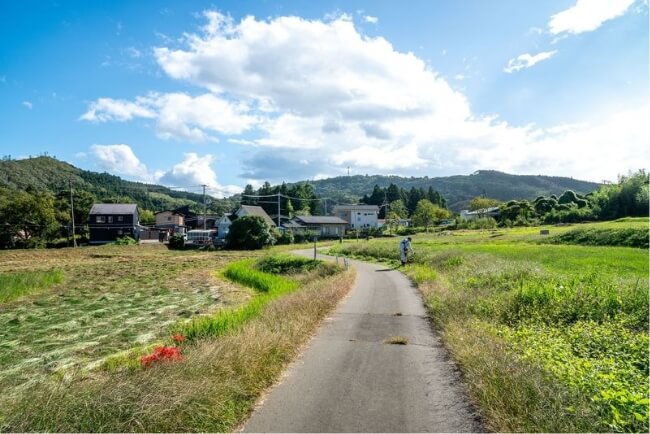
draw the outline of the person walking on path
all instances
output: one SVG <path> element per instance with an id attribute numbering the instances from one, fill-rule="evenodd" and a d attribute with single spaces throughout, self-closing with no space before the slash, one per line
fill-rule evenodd
<path id="1" fill-rule="evenodd" d="M 414 252 L 411 246 L 411 237 L 407 237 L 407 238 L 401 240 L 400 243 L 400 255 L 401 265 L 404 266 L 407 264 L 408 260 L 408 255 L 409 253 L 413 254 Z"/>

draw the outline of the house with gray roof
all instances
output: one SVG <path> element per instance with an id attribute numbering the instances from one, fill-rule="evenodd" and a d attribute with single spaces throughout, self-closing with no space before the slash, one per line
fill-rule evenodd
<path id="1" fill-rule="evenodd" d="M 237 218 L 245 216 L 257 216 L 261 217 L 272 227 L 276 227 L 276 224 L 265 211 L 262 207 L 258 206 L 246 205 L 241 205 L 239 209 L 235 214 Z"/>
<path id="2" fill-rule="evenodd" d="M 348 222 L 336 216 L 296 216 L 293 221 L 296 224 L 301 227 L 305 228 L 310 232 L 322 237 L 331 238 L 337 238 L 343 236 Z"/>
<path id="3" fill-rule="evenodd" d="M 121 237 L 127 235 L 137 240 L 139 239 L 139 213 L 136 204 L 94 204 L 89 213 L 90 244 L 104 244 L 114 242 Z"/>

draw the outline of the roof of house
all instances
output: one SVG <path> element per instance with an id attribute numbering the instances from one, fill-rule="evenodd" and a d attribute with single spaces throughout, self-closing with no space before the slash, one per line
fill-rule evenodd
<path id="1" fill-rule="evenodd" d="M 137 204 L 94 204 L 91 209 L 89 215 L 101 214 L 135 214 L 137 211 Z"/>
<path id="2" fill-rule="evenodd" d="M 347 226 L 348 222 L 338 217 L 332 216 L 296 216 L 295 219 L 302 223 L 309 224 L 343 224 Z"/>
<path id="3" fill-rule="evenodd" d="M 262 217 L 268 224 L 272 226 L 276 226 L 276 224 L 269 216 L 262 207 L 258 206 L 246 205 L 241 205 L 240 210 L 244 210 L 246 214 L 245 215 Z"/>
<path id="4" fill-rule="evenodd" d="M 462 209 L 461 214 L 470 215 L 476 215 L 490 213 L 496 213 L 499 211 L 499 207 L 488 207 L 490 208 L 486 208 L 472 211 L 467 210 L 463 210 Z"/>
<path id="5" fill-rule="evenodd" d="M 335 212 L 339 209 L 345 210 L 349 209 L 354 210 L 371 210 L 378 211 L 379 209 L 380 208 L 376 205 L 359 204 L 355 205 L 336 205 L 334 208 L 334 212 Z"/>
<path id="6" fill-rule="evenodd" d="M 184 217 L 185 216 L 183 213 L 179 212 L 176 210 L 164 210 L 162 211 L 156 212 L 155 215 L 156 215 L 168 212 L 172 214 L 173 215 L 179 215 Z"/>
<path id="7" fill-rule="evenodd" d="M 282 226 L 288 229 L 290 228 L 294 228 L 298 229 L 301 228 L 305 228 L 305 226 L 295 221 L 287 221 L 289 222 L 282 223 Z"/>

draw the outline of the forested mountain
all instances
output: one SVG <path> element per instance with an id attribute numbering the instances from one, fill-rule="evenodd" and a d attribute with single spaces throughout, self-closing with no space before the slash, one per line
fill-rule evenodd
<path id="1" fill-rule="evenodd" d="M 6 160 L 0 161 L 0 186 L 12 190 L 19 190 L 37 193 L 48 192 L 56 196 L 69 193 L 71 186 L 77 194 L 91 195 L 93 199 L 99 202 L 111 202 L 136 203 L 141 209 L 155 211 L 175 208 L 187 205 L 193 210 L 200 212 L 203 208 L 203 198 L 202 194 L 173 190 L 163 186 L 129 181 L 110 174 L 82 170 L 74 166 L 47 156 L 42 156 L 33 158 L 18 160 Z M 224 200 L 209 198 L 208 203 L 209 211 L 217 213 L 230 210 L 236 204 L 229 200 Z"/>
<path id="2" fill-rule="evenodd" d="M 513 175 L 491 170 L 481 170 L 469 175 L 461 175 L 445 177 L 408 177 L 373 175 L 344 176 L 308 182 L 317 196 L 330 198 L 329 204 L 360 202 L 364 195 L 372 194 L 375 184 L 384 189 L 392 183 L 406 190 L 413 188 L 427 190 L 431 187 L 443 196 L 449 208 L 455 211 L 465 208 L 471 199 L 481 195 L 503 201 L 515 199 L 533 199 L 539 196 L 559 195 L 568 190 L 585 194 L 598 188 L 600 184 L 563 177 L 520 175 Z M 69 164 L 50 157 L 38 157 L 29 159 L 0 161 L 0 187 L 41 192 L 46 191 L 54 194 L 69 191 L 70 185 L 77 191 L 85 191 L 92 194 L 98 201 L 135 202 L 143 209 L 155 211 L 188 205 L 197 211 L 202 209 L 202 195 L 170 189 L 163 186 L 127 181 L 113 175 L 83 170 Z M 229 211 L 238 205 L 240 197 L 236 196 L 231 199 L 209 199 L 209 209 L 213 212 Z M 286 184 L 289 189 L 303 183 Z"/>
<path id="3" fill-rule="evenodd" d="M 413 187 L 427 190 L 431 187 L 442 195 L 445 199 L 449 208 L 455 212 L 466 207 L 471 199 L 481 195 L 503 201 L 515 199 L 525 199 L 532 200 L 539 196 L 559 195 L 568 190 L 586 194 L 597 189 L 600 184 L 563 177 L 556 177 L 537 175 L 513 175 L 491 170 L 481 170 L 469 175 L 461 175 L 445 177 L 408 177 L 373 175 L 343 176 L 309 182 L 319 196 L 331 198 L 336 203 L 353 203 L 359 201 L 364 195 L 372 192 L 375 185 L 386 189 L 391 183 L 408 191 Z"/>

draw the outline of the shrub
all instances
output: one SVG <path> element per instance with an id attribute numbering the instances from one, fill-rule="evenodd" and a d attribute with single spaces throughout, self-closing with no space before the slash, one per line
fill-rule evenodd
<path id="1" fill-rule="evenodd" d="M 133 245 L 137 244 L 137 241 L 133 238 L 127 235 L 125 235 L 125 236 L 117 238 L 116 242 L 114 243 L 117 245 Z"/>
<path id="2" fill-rule="evenodd" d="M 294 238 L 294 243 L 304 243 L 309 241 L 309 237 L 310 238 L 308 233 L 296 232 L 298 233 L 293 234 Z"/>
<path id="3" fill-rule="evenodd" d="M 270 227 L 262 217 L 256 216 L 244 216 L 235 220 L 231 226 L 228 234 L 226 237 L 226 245 L 229 249 L 240 250 L 256 250 L 274 244 L 276 240 L 271 231 Z"/>
<path id="4" fill-rule="evenodd" d="M 289 230 L 284 230 L 286 231 L 282 231 L 282 232 L 278 231 L 279 233 L 277 237 L 277 244 L 280 245 L 285 245 L 294 243 L 294 237 L 293 233 Z"/>
<path id="5" fill-rule="evenodd" d="M 183 236 L 179 234 L 176 234 L 171 237 L 170 237 L 169 241 L 168 248 L 174 250 L 182 250 L 184 247 L 184 243 L 185 241 Z"/>

